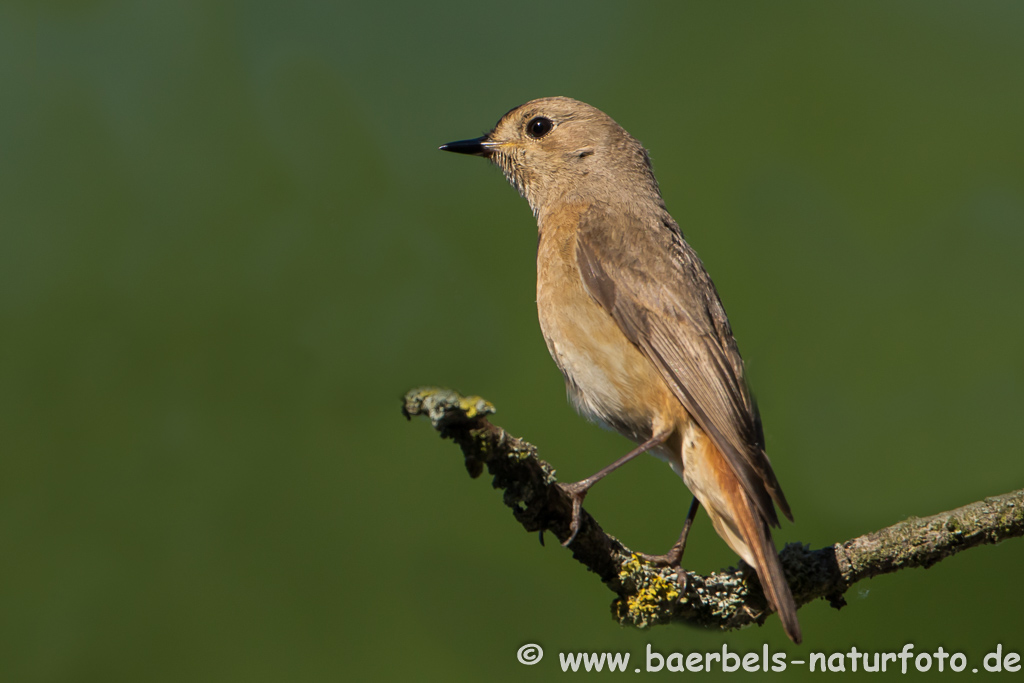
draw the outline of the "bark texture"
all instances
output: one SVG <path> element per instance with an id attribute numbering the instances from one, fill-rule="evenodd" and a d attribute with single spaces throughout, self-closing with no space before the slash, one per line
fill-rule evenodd
<path id="1" fill-rule="evenodd" d="M 886 528 L 814 551 L 799 543 L 788 544 L 779 554 L 798 607 L 818 598 L 825 598 L 836 608 L 846 605 L 843 595 L 857 581 L 911 567 L 927 567 L 968 548 L 1024 535 L 1024 488 L 924 518 L 910 518 Z M 753 623 L 762 623 L 770 612 L 754 572 L 731 568 L 705 575 L 687 572 L 682 586 L 674 569 L 653 566 L 608 533 L 583 509 L 580 532 L 569 548 L 575 558 L 593 572 L 616 594 L 611 613 L 621 624 L 642 627 L 679 621 L 710 628 L 732 629 Z M 552 467 L 538 457 L 535 446 L 509 434 L 486 418 L 495 411 L 493 405 L 478 396 L 467 397 L 450 390 L 428 387 L 410 390 L 404 398 L 404 416 L 425 415 L 444 438 L 451 438 L 461 447 L 469 475 L 478 478 L 486 465 L 495 487 L 504 490 L 504 503 L 511 508 L 517 521 L 529 532 L 550 531 L 562 542 L 569 537 L 572 503 L 559 486 Z"/>

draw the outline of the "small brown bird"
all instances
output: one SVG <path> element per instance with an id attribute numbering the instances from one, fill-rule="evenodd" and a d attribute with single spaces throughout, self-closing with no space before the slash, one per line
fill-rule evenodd
<path id="1" fill-rule="evenodd" d="M 797 644 L 802 640 L 794 602 L 768 527 L 779 525 L 775 504 L 792 521 L 791 511 L 767 457 L 759 414 L 744 377 L 744 366 L 723 307 L 708 273 L 666 209 L 646 149 L 611 118 L 590 105 L 563 96 L 534 100 L 510 111 L 484 137 L 445 144 L 441 150 L 488 157 L 528 201 L 539 227 L 537 301 L 541 328 L 551 355 L 564 374 L 570 399 L 580 413 L 640 444 L 638 448 L 591 477 L 565 487 L 575 501 L 570 544 L 579 528 L 579 507 L 590 486 L 627 461 L 646 450 L 669 463 L 707 511 L 718 534 L 757 573 L 771 606 L 778 612 L 787 635 Z M 681 539 L 666 560 L 677 565 L 696 506 L 695 501 Z"/>

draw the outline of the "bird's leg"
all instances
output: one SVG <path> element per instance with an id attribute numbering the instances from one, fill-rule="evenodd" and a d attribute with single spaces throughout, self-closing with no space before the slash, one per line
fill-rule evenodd
<path id="1" fill-rule="evenodd" d="M 691 528 L 700 504 L 698 499 L 694 497 L 678 541 L 674 545 L 665 555 L 649 555 L 645 553 L 638 553 L 642 558 L 648 562 L 657 566 L 663 566 L 674 567 L 679 565 L 684 551 L 688 535 Z"/>
<path id="2" fill-rule="evenodd" d="M 663 443 L 670 436 L 671 432 L 666 432 L 661 434 L 657 434 L 621 458 L 588 478 L 569 484 L 560 484 L 561 488 L 569 495 L 572 501 L 572 517 L 570 527 L 570 537 L 561 545 L 566 546 L 571 544 L 578 534 L 583 501 L 591 487 L 610 473 L 641 454 Z"/>
<path id="3" fill-rule="evenodd" d="M 677 571 L 677 581 L 681 588 L 681 593 L 685 593 L 686 587 L 686 574 L 681 564 L 681 560 L 689 533 L 700 505 L 699 500 L 694 496 L 679 539 L 671 549 L 665 555 L 649 555 L 645 553 L 638 553 L 644 560 L 656 566 L 676 567 Z"/>

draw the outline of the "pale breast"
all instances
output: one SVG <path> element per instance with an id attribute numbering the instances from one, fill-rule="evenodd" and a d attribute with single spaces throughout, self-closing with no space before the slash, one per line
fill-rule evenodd
<path id="1" fill-rule="evenodd" d="M 628 340 L 611 317 L 585 289 L 576 262 L 574 231 L 549 230 L 543 231 L 538 250 L 538 277 L 537 300 L 540 325 L 550 353 L 565 376 L 569 395 L 576 409 L 586 417 L 616 430 L 635 441 L 641 442 L 651 438 L 654 424 L 665 417 L 666 404 L 677 403 L 652 365 L 637 347 Z"/>

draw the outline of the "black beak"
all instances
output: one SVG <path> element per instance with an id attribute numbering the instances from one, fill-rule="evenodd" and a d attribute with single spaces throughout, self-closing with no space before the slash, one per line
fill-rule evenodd
<path id="1" fill-rule="evenodd" d="M 440 150 L 464 154 L 482 156 L 487 156 L 491 153 L 484 145 L 487 140 L 487 136 L 483 136 L 479 138 L 451 142 L 443 145 L 439 148 Z"/>

